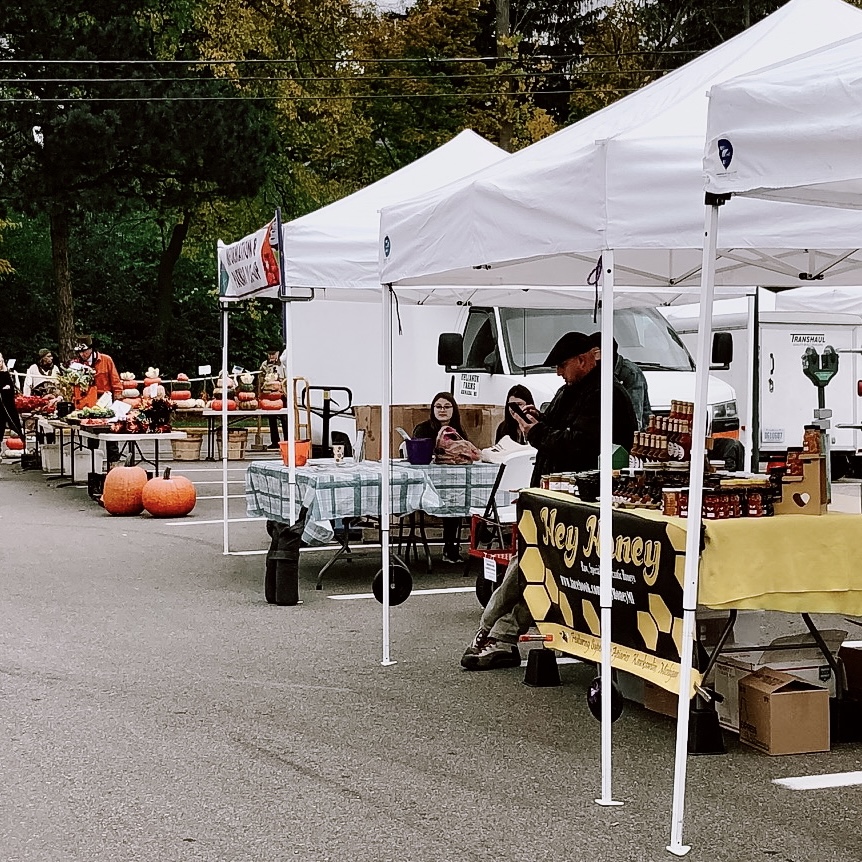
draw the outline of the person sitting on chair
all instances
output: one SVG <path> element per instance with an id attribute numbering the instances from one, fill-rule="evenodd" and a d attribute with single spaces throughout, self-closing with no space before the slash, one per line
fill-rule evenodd
<path id="1" fill-rule="evenodd" d="M 496 429 L 494 442 L 497 443 L 505 436 L 518 443 L 525 444 L 527 441 L 509 405 L 516 404 L 522 409 L 535 404 L 531 391 L 525 386 L 521 384 L 516 384 L 508 391 L 505 402 L 505 414 L 503 420 Z"/>
<path id="2" fill-rule="evenodd" d="M 462 427 L 458 406 L 453 396 L 447 392 L 438 392 L 432 400 L 429 418 L 417 425 L 413 430 L 412 437 L 418 439 L 436 439 L 441 428 L 445 426 L 452 427 L 463 439 L 468 439 Z M 442 558 L 444 562 L 458 564 L 462 562 L 459 552 L 459 538 L 461 523 L 461 517 L 442 518 L 444 547 Z"/>

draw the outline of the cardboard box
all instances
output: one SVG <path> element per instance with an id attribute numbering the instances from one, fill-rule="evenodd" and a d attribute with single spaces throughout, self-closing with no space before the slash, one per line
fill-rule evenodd
<path id="1" fill-rule="evenodd" d="M 801 680 L 792 675 L 767 668 L 763 668 L 739 681 L 740 740 L 764 753 L 776 755 L 830 751 L 829 693 L 826 689 Z"/>
<path id="2" fill-rule="evenodd" d="M 503 418 L 503 409 L 500 405 L 458 405 L 463 428 L 469 440 L 481 449 L 492 445 L 497 427 Z M 430 404 L 422 405 L 392 405 L 391 412 L 390 445 L 390 457 L 398 458 L 402 438 L 394 429 L 400 426 L 410 435 L 415 426 L 429 418 L 430 414 Z M 354 406 L 357 431 L 365 431 L 365 459 L 370 460 L 380 460 L 381 407 L 377 405 Z"/>
<path id="3" fill-rule="evenodd" d="M 789 673 L 812 684 L 823 688 L 830 694 L 835 695 L 835 680 L 828 662 L 809 634 L 789 636 L 775 639 L 768 649 L 757 648 L 738 652 L 722 652 L 714 667 L 714 686 L 716 693 L 723 698 L 715 704 L 720 723 L 724 728 L 739 732 L 739 682 L 746 676 L 762 668 L 768 668 Z M 828 630 L 820 633 L 834 656 L 847 634 L 839 630 Z"/>

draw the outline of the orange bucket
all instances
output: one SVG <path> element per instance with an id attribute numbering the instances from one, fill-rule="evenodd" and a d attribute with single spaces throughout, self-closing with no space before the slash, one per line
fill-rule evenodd
<path id="1" fill-rule="evenodd" d="M 310 455 L 311 445 L 311 441 L 296 441 L 294 445 L 295 457 L 295 462 L 297 467 L 305 465 Z M 289 466 L 289 459 L 288 441 L 281 441 L 279 444 L 282 459 L 285 466 Z"/>

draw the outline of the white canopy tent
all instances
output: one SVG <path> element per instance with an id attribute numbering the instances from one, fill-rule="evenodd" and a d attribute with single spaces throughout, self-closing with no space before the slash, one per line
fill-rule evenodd
<path id="1" fill-rule="evenodd" d="M 381 301 L 377 259 L 379 212 L 381 207 L 435 188 L 507 158 L 507 153 L 470 130 L 463 131 L 442 146 L 367 187 L 318 210 L 280 226 L 279 262 L 280 274 L 276 284 L 271 279 L 247 277 L 249 258 L 256 261 L 269 229 L 265 228 L 229 247 L 220 247 L 222 307 L 225 311 L 223 329 L 223 365 L 227 363 L 227 307 L 230 302 L 254 297 L 279 298 L 283 301 L 285 338 L 288 348 L 284 355 L 287 381 L 292 380 L 291 301 L 316 299 Z M 383 570 L 389 570 L 389 495 L 381 494 L 381 519 Z M 383 664 L 390 664 L 389 631 L 389 593 L 384 589 L 383 618 Z M 223 475 L 224 513 L 224 554 L 229 553 L 229 520 L 227 510 L 227 447 L 225 442 Z M 295 423 L 292 385 L 287 385 L 288 437 L 295 440 Z M 383 377 L 389 375 L 390 351 L 389 315 L 384 323 Z M 295 458 L 292 445 L 289 449 L 289 481 L 292 522 L 294 518 Z M 389 424 L 383 421 L 381 432 L 382 451 L 389 451 Z M 240 264 L 231 268 L 228 249 L 234 249 Z M 223 415 L 223 433 L 226 439 L 226 419 Z M 262 266 L 253 271 L 262 276 Z M 384 475 L 384 487 L 388 487 L 388 477 Z"/>
<path id="2" fill-rule="evenodd" d="M 862 36 L 857 35 L 710 88 L 704 168 L 706 218 L 698 344 L 698 356 L 705 355 L 712 325 L 712 303 L 719 232 L 719 210 L 731 196 L 777 202 L 772 205 L 771 220 L 779 220 L 789 245 L 801 249 L 806 243 L 811 219 L 821 218 L 824 228 L 834 223 L 831 217 L 835 209 L 844 209 L 842 226 L 854 227 L 856 237 L 862 236 L 862 156 L 859 146 L 862 131 Z M 851 256 L 837 259 L 833 270 L 822 273 L 826 285 L 795 291 L 797 307 L 818 308 L 825 302 L 842 302 L 849 311 L 848 291 L 834 286 L 829 273 L 841 268 Z M 681 851 L 687 850 L 681 843 L 685 780 L 684 739 L 678 724 L 672 837 Z M 686 567 L 685 593 L 696 598 L 698 583 L 698 562 Z M 736 200 L 727 209 L 728 217 L 740 208 Z M 690 505 L 700 507 L 700 498 L 690 495 Z M 816 304 L 814 291 L 821 291 L 821 305 Z M 722 240 L 728 218 L 721 218 Z M 862 283 L 862 274 L 856 273 L 856 283 Z M 699 368 L 698 377 L 705 378 L 705 372 Z"/>
<path id="3" fill-rule="evenodd" d="M 658 290 L 699 284 L 702 267 L 707 284 L 794 287 L 816 278 L 832 284 L 853 284 L 862 280 L 858 220 L 835 209 L 829 213 L 789 203 L 779 219 L 771 204 L 755 200 L 740 200 L 723 224 L 723 246 L 707 261 L 700 199 L 703 195 L 701 164 L 707 112 L 706 90 L 712 85 L 862 31 L 862 11 L 838 0 L 792 0 L 786 6 L 743 33 L 639 91 L 468 179 L 383 211 L 381 218 L 381 280 L 398 288 L 425 288 L 447 284 L 498 289 L 506 287 L 541 288 L 586 284 L 601 255 L 603 290 L 602 349 L 610 355 L 613 282 Z M 679 710 L 677 761 L 683 763 L 682 794 L 675 794 L 670 851 L 680 856 L 689 850 L 682 842 L 684 783 L 688 709 Z M 699 554 L 699 529 L 688 530 L 683 643 L 692 644 L 696 593 L 690 589 Z M 610 679 L 610 558 L 601 558 L 602 679 Z M 697 364 L 701 371 L 696 392 L 694 439 L 703 439 L 706 431 L 706 375 L 709 359 L 703 318 Z M 610 698 L 603 701 L 602 766 L 602 803 L 610 805 Z M 602 471 L 602 547 L 611 547 L 610 473 Z M 610 396 L 603 406 L 601 460 L 610 463 Z M 690 497 L 696 500 L 702 492 L 702 462 L 693 458 Z M 691 661 L 683 662 L 679 689 L 690 692 Z M 712 288 L 703 295 L 702 312 L 711 308 Z M 604 368 L 603 391 L 610 391 L 610 368 Z M 700 513 L 694 501 L 688 511 Z"/>

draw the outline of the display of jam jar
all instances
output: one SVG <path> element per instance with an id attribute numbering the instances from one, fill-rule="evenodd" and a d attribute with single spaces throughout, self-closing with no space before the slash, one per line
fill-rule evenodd
<path id="1" fill-rule="evenodd" d="M 803 443 L 802 448 L 804 453 L 808 454 L 817 455 L 821 454 L 821 431 L 818 425 L 804 425 Z"/>
<path id="2" fill-rule="evenodd" d="M 786 475 L 791 476 L 803 476 L 803 463 L 800 456 L 802 455 L 803 447 L 789 447 L 787 451 L 787 456 L 786 461 L 787 471 Z"/>

